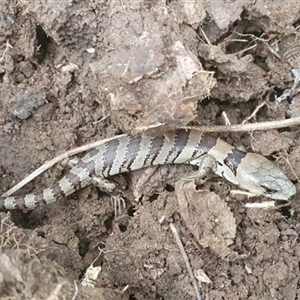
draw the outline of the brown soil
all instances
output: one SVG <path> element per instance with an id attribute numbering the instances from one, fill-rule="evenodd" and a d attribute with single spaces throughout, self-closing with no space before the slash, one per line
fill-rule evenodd
<path id="1" fill-rule="evenodd" d="M 71 148 L 124 132 L 138 133 L 150 128 L 160 131 L 188 124 L 223 124 L 221 113 L 225 111 L 232 124 L 242 123 L 260 103 L 266 102 L 251 121 L 281 120 L 293 116 L 300 116 L 297 88 L 294 99 L 277 100 L 285 90 L 292 87 L 294 78 L 291 71 L 300 66 L 299 31 L 300 1 L 243 0 L 231 1 L 109 1 L 99 0 L 87 1 L 9 0 L 0 2 L 0 152 L 0 186 L 3 193 L 47 160 Z M 219 179 L 207 181 L 198 191 L 193 185 L 184 190 L 179 180 L 193 170 L 188 166 L 165 166 L 158 168 L 142 170 L 114 178 L 123 188 L 128 200 L 127 210 L 115 218 L 108 196 L 94 187 L 88 187 L 62 200 L 29 212 L 0 213 L 0 299 L 71 299 L 75 292 L 74 280 L 81 280 L 87 269 L 97 273 L 86 288 L 77 282 L 79 299 L 196 299 L 191 282 L 169 226 L 172 222 L 178 231 L 195 275 L 199 281 L 203 298 L 212 300 L 259 299 L 300 299 L 299 267 L 300 251 L 298 216 L 298 194 L 291 203 L 273 210 L 245 209 L 246 197 L 229 195 L 232 185 Z M 228 142 L 265 155 L 278 164 L 296 184 L 300 173 L 299 147 L 300 141 L 299 129 L 295 127 L 265 132 L 222 134 L 222 138 Z M 21 190 L 20 194 L 43 189 L 55 181 L 52 170 L 43 174 Z M 211 283 L 201 283 L 201 273 L 205 273 Z"/>

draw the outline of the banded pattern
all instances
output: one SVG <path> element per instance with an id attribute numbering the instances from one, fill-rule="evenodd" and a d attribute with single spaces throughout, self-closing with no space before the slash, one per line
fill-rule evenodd
<path id="1" fill-rule="evenodd" d="M 106 178 L 114 175 L 155 165 L 174 164 L 185 164 L 200 165 L 206 155 L 210 155 L 216 162 L 216 174 L 250 192 L 279 200 L 287 200 L 296 193 L 296 188 L 283 172 L 264 157 L 258 154 L 243 152 L 233 147 L 220 139 L 216 139 L 208 135 L 203 135 L 195 130 L 178 129 L 160 136 L 152 137 L 146 135 L 117 137 L 92 150 L 87 154 L 63 177 L 51 187 L 46 189 L 40 193 L 35 193 L 22 196 L 14 196 L 0 199 L 0 209 L 33 208 L 40 203 L 50 203 L 62 196 L 66 196 L 94 182 L 98 183 L 105 190 L 110 190 Z"/>

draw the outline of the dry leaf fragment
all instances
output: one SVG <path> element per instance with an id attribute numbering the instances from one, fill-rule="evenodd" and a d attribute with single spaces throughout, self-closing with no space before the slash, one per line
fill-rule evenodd
<path id="1" fill-rule="evenodd" d="M 199 244 L 204 247 L 209 247 L 223 259 L 234 252 L 227 246 L 233 244 L 236 233 L 236 222 L 232 213 L 225 202 L 219 196 L 212 192 L 201 191 L 197 191 L 193 182 L 188 182 L 180 181 L 175 186 L 175 193 L 176 193 L 179 205 L 179 211 L 182 218 L 186 225 L 194 236 Z"/>
<path id="2" fill-rule="evenodd" d="M 198 269 L 194 271 L 194 275 L 195 277 L 198 281 L 198 282 L 202 283 L 206 283 L 210 284 L 213 282 L 210 279 L 205 273 L 202 269 Z"/>

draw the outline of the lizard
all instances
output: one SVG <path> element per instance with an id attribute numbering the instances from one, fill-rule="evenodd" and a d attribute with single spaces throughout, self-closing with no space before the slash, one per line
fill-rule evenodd
<path id="1" fill-rule="evenodd" d="M 22 196 L 11 196 L 4 198 L 0 198 L 0 209 L 4 210 L 23 209 L 32 209 L 41 203 L 50 204 L 62 196 L 67 196 L 90 184 L 96 184 L 101 190 L 113 194 L 116 189 L 116 184 L 106 179 L 114 175 L 151 166 L 170 164 L 189 164 L 199 166 L 198 172 L 186 178 L 191 179 L 202 178 L 208 171 L 212 171 L 219 176 L 224 178 L 231 183 L 253 194 L 277 200 L 287 200 L 296 194 L 296 187 L 288 178 L 283 171 L 265 157 L 259 154 L 241 151 L 222 140 L 200 132 L 196 130 L 179 128 L 162 135 L 152 137 L 146 134 L 138 135 L 127 135 L 114 138 L 91 150 L 81 159 L 56 183 L 40 192 L 32 193 Z M 118 200 L 119 195 L 113 197 Z"/>

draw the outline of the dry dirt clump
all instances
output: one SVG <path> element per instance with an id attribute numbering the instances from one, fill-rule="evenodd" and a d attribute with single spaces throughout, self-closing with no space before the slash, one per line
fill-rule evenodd
<path id="1" fill-rule="evenodd" d="M 124 132 L 136 134 L 147 130 L 153 134 L 189 124 L 224 124 L 223 111 L 232 124 L 239 124 L 260 107 L 249 122 L 279 120 L 299 116 L 299 89 L 293 83 L 300 65 L 299 32 L 300 1 L 243 0 L 231 1 L 212 0 L 174 1 L 111 1 L 97 0 L 91 1 L 9 0 L 0 2 L 0 185 L 3 193 L 49 159 L 74 147 Z M 198 186 L 181 180 L 193 171 L 191 166 L 161 166 L 114 177 L 128 200 L 127 209 L 119 216 L 115 216 L 108 195 L 91 186 L 52 204 L 30 211 L 0 212 L 0 299 L 75 299 L 76 294 L 81 299 L 196 299 L 196 292 L 169 225 L 176 227 L 202 297 L 209 300 L 262 299 L 300 299 L 299 280 L 300 250 L 298 216 L 300 211 L 299 196 L 275 209 L 246 209 L 246 196 L 231 195 L 232 186 L 223 180 L 213 178 Z M 299 147 L 300 139 L 298 127 L 260 132 L 223 134 L 222 138 L 235 145 L 267 156 L 282 168 L 296 184 L 300 173 Z M 39 191 L 56 181 L 52 169 L 25 186 L 19 193 Z"/>

